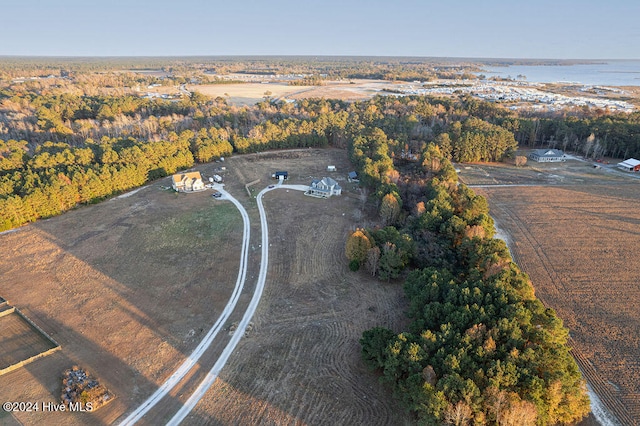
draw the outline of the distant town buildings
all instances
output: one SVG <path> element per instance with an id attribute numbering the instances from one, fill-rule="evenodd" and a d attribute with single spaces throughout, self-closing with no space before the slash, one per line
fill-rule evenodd
<path id="1" fill-rule="evenodd" d="M 633 104 L 620 100 L 581 96 L 569 96 L 543 91 L 544 85 L 540 83 L 536 83 L 521 81 L 462 80 L 461 80 L 440 80 L 432 82 L 419 82 L 411 84 L 393 85 L 393 91 L 398 92 L 402 95 L 431 95 L 435 94 L 450 95 L 457 93 L 467 94 L 484 100 L 508 103 L 510 109 L 520 109 L 525 108 L 545 110 L 557 110 L 568 107 L 589 107 L 605 109 L 616 111 L 630 112 L 636 110 Z M 598 93 L 610 92 L 620 94 L 620 90 L 598 86 L 579 86 L 575 88 L 582 91 L 594 90 Z"/>

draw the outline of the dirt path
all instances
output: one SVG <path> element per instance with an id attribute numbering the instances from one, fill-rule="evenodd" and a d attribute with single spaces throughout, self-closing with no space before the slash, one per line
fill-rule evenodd
<path id="1" fill-rule="evenodd" d="M 242 336 L 244 336 L 251 320 L 254 315 L 265 286 L 268 264 L 269 250 L 268 225 L 267 218 L 262 200 L 265 193 L 279 188 L 284 189 L 291 189 L 301 191 L 306 191 L 309 187 L 301 185 L 282 185 L 281 183 L 274 188 L 265 188 L 257 195 L 257 203 L 260 215 L 262 243 L 261 244 L 261 258 L 259 276 L 253 296 L 249 305 L 231 340 L 225 348 L 221 356 L 190 398 L 185 403 L 182 408 L 178 411 L 167 425 L 176 426 L 180 424 L 202 398 L 218 377 L 220 372 L 226 363 L 236 347 Z M 227 192 L 226 197 L 232 197 Z M 244 238 L 247 243 L 249 238 Z M 246 216 L 246 211 L 242 214 Z"/>
<path id="2" fill-rule="evenodd" d="M 121 422 L 120 425 L 132 425 L 136 423 L 160 402 L 172 389 L 176 387 L 197 364 L 203 354 L 207 351 L 226 323 L 234 310 L 244 287 L 247 273 L 247 262 L 250 234 L 250 223 L 248 213 L 239 201 L 223 189 L 223 185 L 215 185 L 215 189 L 224 195 L 221 199 L 230 200 L 240 212 L 243 220 L 243 236 L 240 263 L 237 281 L 230 299 L 217 320 L 197 347 L 171 376 L 144 402 Z"/>

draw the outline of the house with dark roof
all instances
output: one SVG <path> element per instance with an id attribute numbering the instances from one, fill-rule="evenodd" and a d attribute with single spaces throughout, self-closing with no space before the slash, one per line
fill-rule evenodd
<path id="1" fill-rule="evenodd" d="M 205 188 L 200 172 L 193 172 L 179 173 L 172 176 L 172 186 L 175 191 L 180 192 L 191 192 L 204 190 Z"/>
<path id="2" fill-rule="evenodd" d="M 539 149 L 533 151 L 529 156 L 530 159 L 537 162 L 562 162 L 566 161 L 566 156 L 563 151 L 555 149 Z"/>
<path id="3" fill-rule="evenodd" d="M 325 198 L 328 198 L 334 195 L 341 195 L 341 191 L 342 189 L 338 183 L 333 179 L 329 177 L 324 177 L 320 180 L 313 180 L 306 194 L 308 195 Z"/>

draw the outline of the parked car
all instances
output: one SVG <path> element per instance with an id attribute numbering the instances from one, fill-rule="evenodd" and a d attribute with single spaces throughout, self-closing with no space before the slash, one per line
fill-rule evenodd
<path id="1" fill-rule="evenodd" d="M 212 197 L 217 198 L 223 197 L 221 196 L 223 195 L 219 192 L 216 192 L 212 194 Z"/>

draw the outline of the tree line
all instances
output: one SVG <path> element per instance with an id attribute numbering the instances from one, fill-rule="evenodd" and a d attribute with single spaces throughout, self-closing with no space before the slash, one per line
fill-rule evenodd
<path id="1" fill-rule="evenodd" d="M 186 168 L 224 156 L 273 149 L 329 145 L 346 149 L 378 211 L 381 227 L 356 230 L 347 240 L 347 252 L 352 270 L 363 268 L 381 280 L 403 279 L 410 306 L 411 326 L 400 333 L 378 327 L 363 334 L 362 342 L 364 362 L 378 370 L 402 403 L 426 423 L 463 423 L 468 420 L 506 424 L 570 422 L 581 418 L 588 410 L 588 401 L 580 374 L 566 346 L 567 332 L 553 311 L 544 308 L 534 296 L 529 279 L 513 263 L 503 242 L 492 238 L 495 231 L 484 199 L 459 182 L 451 161 L 498 161 L 512 156 L 529 123 L 543 118 L 522 118 L 500 106 L 471 98 L 383 97 L 352 103 L 321 99 L 305 99 L 293 104 L 265 99 L 253 107 L 232 107 L 222 99 L 210 99 L 197 93 L 179 102 L 104 96 L 75 96 L 52 93 L 16 93 L 6 89 L 1 95 L 2 134 L 24 134 L 25 138 L 0 138 L 0 229 L 4 230 L 66 211 L 82 203 L 92 203 Z M 633 116 L 620 121 L 629 124 Z"/>
<path id="2" fill-rule="evenodd" d="M 486 200 L 458 181 L 455 170 L 436 144 L 429 144 L 421 155 L 421 167 L 391 183 L 394 173 L 388 169 L 383 179 L 373 183 L 372 193 L 387 192 L 382 198 L 379 211 L 381 226 L 373 229 L 357 229 L 347 238 L 346 253 L 353 271 L 364 265 L 367 271 L 383 280 L 403 277 L 405 293 L 409 301 L 408 315 L 411 320 L 408 330 L 397 332 L 379 326 L 364 332 L 361 340 L 363 361 L 381 374 L 381 381 L 390 386 L 396 398 L 424 424 L 485 424 L 522 425 L 572 423 L 588 415 L 590 408 L 585 383 L 567 345 L 568 331 L 552 309 L 545 308 L 535 296 L 530 280 L 513 262 L 503 241 L 492 238 L 495 231 Z"/>

